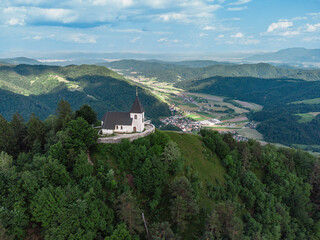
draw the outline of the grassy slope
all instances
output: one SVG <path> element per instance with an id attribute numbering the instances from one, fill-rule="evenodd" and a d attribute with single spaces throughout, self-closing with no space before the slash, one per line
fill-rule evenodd
<path id="1" fill-rule="evenodd" d="M 203 187 L 200 194 L 199 204 L 205 208 L 212 208 L 213 200 L 207 197 L 206 192 L 206 188 L 207 184 L 217 185 L 217 180 L 224 183 L 224 175 L 226 172 L 225 168 L 221 165 L 220 160 L 217 156 L 213 155 L 211 151 L 205 147 L 201 140 L 200 136 L 192 134 L 183 134 L 175 132 L 164 131 L 169 135 L 171 139 L 177 143 L 180 149 L 185 163 L 185 167 L 189 167 L 198 173 L 199 178 L 202 183 Z M 94 162 L 98 159 L 104 160 L 109 162 L 114 168 L 117 173 L 117 168 L 116 161 L 112 160 L 112 156 L 108 152 L 108 147 L 100 146 L 97 151 L 91 153 L 91 157 Z"/>
<path id="2" fill-rule="evenodd" d="M 199 174 L 199 178 L 203 184 L 204 187 L 200 199 L 200 205 L 208 208 L 212 207 L 212 201 L 206 196 L 205 192 L 205 188 L 206 184 L 210 183 L 215 185 L 217 180 L 224 182 L 224 175 L 226 172 L 225 168 L 221 164 L 219 158 L 216 156 L 210 157 L 210 150 L 205 147 L 201 140 L 200 136 L 191 134 L 184 134 L 173 132 L 167 132 L 171 139 L 177 143 L 181 150 L 183 157 L 185 161 L 185 166 L 189 166 L 193 169 Z"/>

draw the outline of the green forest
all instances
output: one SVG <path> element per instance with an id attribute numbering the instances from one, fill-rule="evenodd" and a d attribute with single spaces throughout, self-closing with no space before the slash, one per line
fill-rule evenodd
<path id="1" fill-rule="evenodd" d="M 312 121 L 303 123 L 299 122 L 300 117 L 296 114 L 315 112 L 320 112 L 320 104 L 313 104 L 295 103 L 298 101 L 315 98 L 319 96 L 320 88 L 320 81 L 307 81 L 292 79 L 266 79 L 247 77 L 217 77 L 219 76 L 197 81 L 181 82 L 175 85 L 192 92 L 197 92 L 228 97 L 235 99 L 256 103 L 265 106 L 260 112 L 252 112 L 247 116 L 251 119 L 260 123 L 256 129 L 262 133 L 266 141 L 287 144 L 295 144 L 320 145 L 320 116 L 315 117 Z"/>
<path id="2" fill-rule="evenodd" d="M 225 239 L 306 239 L 315 240 L 320 238 L 320 161 L 308 153 L 293 149 L 279 148 L 271 145 L 261 146 L 257 141 L 236 142 L 230 134 L 220 135 L 217 131 L 203 130 L 197 135 L 160 131 L 132 142 L 123 141 L 119 144 L 97 144 L 97 131 L 90 126 L 97 119 L 97 115 L 89 105 L 83 105 L 74 112 L 67 101 L 61 100 L 56 108 L 56 114 L 42 121 L 33 113 L 26 122 L 17 112 L 10 122 L 0 116 L 0 239 L 42 239 L 125 240 L 152 239 L 159 240 L 200 239 L 204 240 Z"/>
<path id="3" fill-rule="evenodd" d="M 15 112 L 19 112 L 25 119 L 29 118 L 30 114 L 34 113 L 42 120 L 46 119 L 50 114 L 54 114 L 57 103 L 62 99 L 68 101 L 74 109 L 78 109 L 85 104 L 89 104 L 98 114 L 99 119 L 103 116 L 106 111 L 129 111 L 134 101 L 136 92 L 136 86 L 126 80 L 118 74 L 104 67 L 91 65 L 71 66 L 61 67 L 55 66 L 33 65 L 19 65 L 15 66 L 0 66 L 0 112 L 6 119 L 10 120 Z M 146 110 L 146 116 L 153 119 L 162 116 L 167 116 L 171 114 L 167 105 L 161 102 L 153 95 L 149 92 L 139 87 L 138 89 L 141 102 Z"/>

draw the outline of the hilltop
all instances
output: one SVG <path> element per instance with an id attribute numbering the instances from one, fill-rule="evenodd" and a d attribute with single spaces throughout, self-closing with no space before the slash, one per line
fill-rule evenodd
<path id="1" fill-rule="evenodd" d="M 76 66 L 72 65 L 64 67 L 39 65 L 19 65 L 15 66 L 0 66 L 0 86 L 1 92 L 0 99 L 0 113 L 9 120 L 15 112 L 19 112 L 26 120 L 32 112 L 33 112 L 42 119 L 55 112 L 57 102 L 64 99 L 71 103 L 72 108 L 78 108 L 85 103 L 91 105 L 101 118 L 106 111 L 127 111 L 134 100 L 136 86 L 129 82 L 120 75 L 102 66 L 86 65 Z M 151 118 L 170 115 L 170 112 L 166 104 L 160 102 L 156 97 L 146 90 L 139 88 L 140 100 L 145 107 L 147 116 Z"/>
<path id="2" fill-rule="evenodd" d="M 245 59 L 250 61 L 271 62 L 294 63 L 319 63 L 320 61 L 320 49 L 316 49 L 296 48 L 290 48 L 286 49 L 283 49 L 276 52 L 254 55 L 247 58 Z"/>
<path id="3" fill-rule="evenodd" d="M 24 64 L 34 65 L 38 65 L 42 63 L 36 60 L 31 58 L 22 57 L 18 57 L 16 58 L 10 58 L 0 59 L 0 62 L 3 63 L 15 65 Z"/>
<path id="4" fill-rule="evenodd" d="M 17 114 L 12 122 L 7 122 L 0 116 L 0 138 L 7 141 L 0 141 L 0 207 L 0 227 L 2 239 L 30 237 L 36 239 L 83 239 L 128 240 L 148 238 L 142 216 L 143 212 L 151 239 L 239 239 L 318 239 L 319 231 L 319 161 L 308 153 L 291 149 L 279 148 L 269 145 L 263 146 L 252 140 L 245 142 L 236 142 L 230 134 L 221 135 L 214 131 L 202 130 L 199 135 L 157 131 L 147 137 L 138 139 L 132 142 L 125 140 L 118 144 L 97 144 L 97 133 L 83 117 L 75 117 L 67 103 L 62 101 L 59 105 L 57 115 L 42 122 L 34 115 L 26 124 Z"/>

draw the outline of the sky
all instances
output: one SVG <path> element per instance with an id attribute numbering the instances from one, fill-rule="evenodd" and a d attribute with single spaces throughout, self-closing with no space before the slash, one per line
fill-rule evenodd
<path id="1" fill-rule="evenodd" d="M 0 0 L 0 56 L 8 56 L 20 53 L 79 51 L 88 52 L 126 52 L 149 53 L 221 53 L 271 51 L 292 47 L 320 48 L 320 0 Z"/>

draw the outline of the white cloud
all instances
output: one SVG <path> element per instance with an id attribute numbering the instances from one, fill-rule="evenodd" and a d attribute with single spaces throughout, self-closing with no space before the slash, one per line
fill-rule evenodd
<path id="1" fill-rule="evenodd" d="M 87 43 L 91 43 L 92 44 L 96 43 L 96 38 L 92 36 L 80 33 L 76 33 L 78 34 L 74 34 L 70 35 L 68 39 L 73 42 L 79 43 L 83 43 L 83 44 Z"/>
<path id="2" fill-rule="evenodd" d="M 292 21 L 302 20 L 306 20 L 308 18 L 306 17 L 295 17 L 291 19 L 293 20 Z"/>
<path id="3" fill-rule="evenodd" d="M 202 29 L 206 31 L 211 30 L 215 30 L 216 28 L 217 27 L 210 26 L 206 26 Z"/>
<path id="4" fill-rule="evenodd" d="M 161 38 L 156 41 L 161 43 L 164 42 L 168 42 L 168 39 L 166 38 Z"/>
<path id="5" fill-rule="evenodd" d="M 251 2 L 251 0 L 238 0 L 238 1 L 231 3 L 227 4 L 230 5 L 240 5 L 245 4 Z"/>
<path id="6" fill-rule="evenodd" d="M 218 38 L 223 38 L 224 36 L 224 34 L 220 34 L 219 36 L 218 34 Z"/>
<path id="7" fill-rule="evenodd" d="M 243 6 L 245 7 L 232 7 L 226 9 L 229 11 L 241 11 L 247 9 L 247 6 Z"/>
<path id="8" fill-rule="evenodd" d="M 316 12 L 318 13 L 309 13 L 306 15 L 315 16 L 320 16 L 320 12 Z"/>
<path id="9" fill-rule="evenodd" d="M 115 6 L 124 8 L 132 6 L 134 4 L 132 0 L 110 0 L 112 1 L 108 0 L 95 0 L 91 3 L 94 5 L 100 6 L 113 5 Z"/>
<path id="10" fill-rule="evenodd" d="M 221 8 L 222 8 L 222 6 L 217 4 L 209 4 L 203 1 L 199 0 L 192 1 L 190 0 L 184 0 L 186 1 L 181 1 L 181 2 L 177 7 L 177 11 L 171 12 L 162 13 L 157 15 L 154 15 L 156 20 L 161 21 L 167 22 L 174 21 L 172 22 L 189 23 L 195 23 L 200 24 L 212 22 L 214 18 L 214 12 Z"/>
<path id="11" fill-rule="evenodd" d="M 307 42 L 318 41 L 320 40 L 320 36 L 310 36 L 312 37 L 307 37 L 303 38 L 303 41 Z"/>
<path id="12" fill-rule="evenodd" d="M 318 24 L 306 24 L 306 31 L 309 32 L 315 32 L 320 30 L 320 23 L 316 23 Z"/>
<path id="13" fill-rule="evenodd" d="M 278 22 L 274 23 L 273 23 L 268 27 L 267 32 L 272 32 L 276 30 L 281 30 L 286 29 L 294 25 L 293 24 L 293 23 L 286 20 L 279 20 Z"/>
<path id="14" fill-rule="evenodd" d="M 115 32 L 130 33 L 143 33 L 143 30 L 139 29 L 110 29 L 110 31 Z"/>
<path id="15" fill-rule="evenodd" d="M 8 25 L 22 25 L 20 26 L 24 25 L 24 19 L 12 18 L 10 19 L 6 22 Z"/>
<path id="16" fill-rule="evenodd" d="M 244 36 L 244 34 L 240 32 L 236 33 L 235 35 L 231 35 L 232 38 L 243 38 Z"/>
<path id="17" fill-rule="evenodd" d="M 137 37 L 133 38 L 130 42 L 134 43 L 141 39 L 141 37 Z"/>
<path id="18" fill-rule="evenodd" d="M 169 40 L 168 38 L 167 38 L 161 38 L 157 40 L 157 42 L 162 43 L 178 43 L 182 41 L 178 39 Z"/>
<path id="19" fill-rule="evenodd" d="M 200 37 L 208 36 L 208 34 L 204 33 L 200 33 L 199 36 Z"/>
<path id="20" fill-rule="evenodd" d="M 300 34 L 300 31 L 286 31 L 284 32 L 279 32 L 279 35 L 282 36 L 295 36 Z"/>

